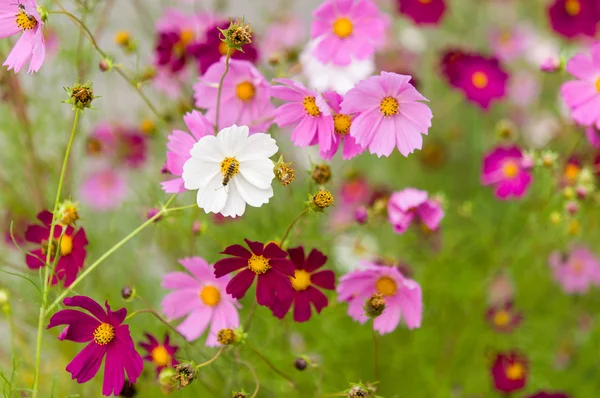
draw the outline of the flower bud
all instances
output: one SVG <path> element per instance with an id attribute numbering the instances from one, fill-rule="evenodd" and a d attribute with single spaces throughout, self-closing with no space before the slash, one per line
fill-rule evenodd
<path id="1" fill-rule="evenodd" d="M 302 371 L 306 369 L 308 365 L 308 362 L 303 358 L 297 358 L 295 361 L 294 365 L 298 370 Z"/>
<path id="2" fill-rule="evenodd" d="M 555 211 L 550 214 L 550 222 L 555 225 L 559 224 L 562 220 L 562 217 L 560 213 L 556 211 Z"/>
<path id="3" fill-rule="evenodd" d="M 563 193 L 565 199 L 570 200 L 574 199 L 576 194 L 575 190 L 572 187 L 568 186 L 564 188 Z"/>
<path id="4" fill-rule="evenodd" d="M 194 381 L 197 375 L 195 367 L 192 363 L 188 362 L 183 362 L 175 367 L 175 374 L 173 378 L 177 383 L 177 389 L 180 390 L 183 388 L 187 387 L 190 383 Z"/>
<path id="5" fill-rule="evenodd" d="M 321 190 L 312 196 L 308 195 L 311 199 L 309 204 L 313 210 L 322 212 L 325 209 L 331 206 L 334 202 L 334 198 L 330 191 L 326 190 Z"/>
<path id="6" fill-rule="evenodd" d="M 242 48 L 244 45 L 252 43 L 252 29 L 249 24 L 246 24 L 243 19 L 234 21 L 230 19 L 230 24 L 228 28 L 224 30 L 219 28 L 220 32 L 225 36 L 221 39 L 228 47 L 230 54 L 232 49 L 243 51 Z"/>
<path id="7" fill-rule="evenodd" d="M 295 179 L 295 170 L 291 167 L 292 163 L 285 163 L 283 160 L 283 156 L 280 156 L 279 160 L 275 164 L 273 170 L 276 178 L 280 181 L 281 185 L 286 186 L 293 182 Z"/>
<path id="8" fill-rule="evenodd" d="M 561 70 L 563 66 L 563 62 L 561 60 L 558 56 L 550 56 L 543 61 L 540 66 L 540 70 L 543 72 L 550 73 L 555 73 Z"/>
<path id="9" fill-rule="evenodd" d="M 567 212 L 571 215 L 574 215 L 578 213 L 579 207 L 578 203 L 574 201 L 570 201 L 566 203 L 565 208 Z"/>
<path id="10" fill-rule="evenodd" d="M 517 136 L 517 129 L 515 125 L 512 121 L 505 119 L 498 121 L 496 128 L 496 135 L 500 138 L 504 140 L 514 140 Z"/>
<path id="11" fill-rule="evenodd" d="M 135 290 L 129 286 L 126 286 L 122 288 L 121 293 L 121 297 L 125 300 L 130 300 L 135 294 Z"/>
<path id="12" fill-rule="evenodd" d="M 360 206 L 355 209 L 354 214 L 354 220 L 359 224 L 363 225 L 367 223 L 368 219 L 368 211 L 364 206 Z"/>
<path id="13" fill-rule="evenodd" d="M 218 331 L 217 338 L 218 343 L 222 345 L 229 345 L 233 344 L 236 340 L 236 336 L 234 330 L 226 328 L 227 329 L 222 329 Z"/>
<path id="14" fill-rule="evenodd" d="M 325 164 L 320 164 L 314 166 L 312 173 L 312 179 L 319 185 L 323 185 L 330 181 L 331 177 L 331 169 L 329 165 Z"/>
<path id="15" fill-rule="evenodd" d="M 248 394 L 243 390 L 240 392 L 233 392 L 231 398 L 248 398 Z"/>
<path id="16" fill-rule="evenodd" d="M 101 60 L 98 65 L 100 71 L 105 72 L 112 70 L 114 66 L 113 60 L 109 58 L 105 58 Z"/>
<path id="17" fill-rule="evenodd" d="M 57 214 L 58 223 L 63 226 L 74 225 L 79 218 L 78 210 L 77 206 L 78 204 L 77 202 L 73 202 L 69 200 L 66 200 L 60 204 L 58 209 Z"/>
<path id="18" fill-rule="evenodd" d="M 73 110 L 78 109 L 83 110 L 86 108 L 90 108 L 92 101 L 96 98 L 93 92 L 92 86 L 89 82 L 82 85 L 78 83 L 71 87 L 66 87 L 65 90 L 70 96 L 69 100 L 64 101 L 62 102 L 73 104 Z"/>
<path id="19" fill-rule="evenodd" d="M 154 218 L 154 221 L 152 222 L 157 222 L 161 220 L 162 218 L 162 216 L 160 214 L 160 210 L 156 208 L 151 208 L 147 210 L 146 214 L 146 218 L 149 220 L 153 218 Z"/>
<path id="20" fill-rule="evenodd" d="M 375 397 L 374 393 L 375 391 L 373 387 L 366 386 L 362 385 L 354 385 L 349 391 L 348 389 L 348 393 L 347 397 L 350 398 L 373 398 Z"/>
<path id="21" fill-rule="evenodd" d="M 162 370 L 158 376 L 158 380 L 161 390 L 165 394 L 169 394 L 177 389 L 177 383 L 175 379 L 176 372 L 175 369 L 167 367 Z"/>

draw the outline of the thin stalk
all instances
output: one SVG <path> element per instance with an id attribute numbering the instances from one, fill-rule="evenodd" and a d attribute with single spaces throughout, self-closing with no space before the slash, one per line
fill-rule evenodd
<path id="1" fill-rule="evenodd" d="M 222 91 L 222 87 L 226 76 L 229 70 L 229 63 L 231 55 L 231 50 L 232 49 L 228 48 L 225 61 L 225 69 L 220 79 L 217 94 L 216 114 L 215 121 L 215 136 L 219 130 L 219 120 L 221 108 L 221 100 L 220 102 Z"/>
<path id="2" fill-rule="evenodd" d="M 292 229 L 299 219 L 310 210 L 309 209 L 308 207 L 302 211 L 291 223 L 288 227 L 283 236 L 280 243 L 280 246 L 282 246 L 287 238 Z"/>
<path id="3" fill-rule="evenodd" d="M 159 321 L 165 325 L 175 333 L 187 341 L 185 336 L 183 335 L 175 328 L 168 322 L 158 314 L 155 310 L 151 309 L 141 309 L 133 312 L 128 315 L 125 319 L 125 321 L 132 318 L 138 314 L 143 313 L 149 313 L 156 317 Z"/>
<path id="4" fill-rule="evenodd" d="M 260 385 L 259 378 L 256 372 L 250 363 L 238 359 L 238 363 L 239 363 L 247 367 L 251 373 L 255 383 L 255 389 L 251 397 L 252 398 L 256 398 L 259 390 L 260 389 Z"/>
<path id="5" fill-rule="evenodd" d="M 222 353 L 225 350 L 226 346 L 222 346 L 215 356 L 207 361 L 198 365 L 197 365 L 195 369 L 197 370 L 202 367 L 206 366 L 212 363 L 218 359 L 218 358 Z"/>
<path id="6" fill-rule="evenodd" d="M 49 246 L 47 251 L 43 285 L 42 301 L 39 314 L 36 344 L 35 367 L 34 371 L 33 392 L 32 398 L 38 398 L 39 373 L 41 354 L 42 339 L 45 317 L 47 312 L 46 307 L 49 292 L 50 262 L 52 251 L 53 240 L 57 214 L 61 196 L 68 162 L 78 123 L 80 110 L 76 109 L 71 133 L 64 157 L 56 194 L 49 234 Z M 59 254 L 59 247 L 57 244 L 55 256 L 55 264 Z"/>
<path id="7" fill-rule="evenodd" d="M 376 382 L 380 380 L 379 363 L 379 348 L 378 337 L 376 333 L 375 329 L 372 330 L 373 340 L 373 357 L 374 375 L 374 379 Z"/>
<path id="8" fill-rule="evenodd" d="M 285 379 L 289 382 L 290 382 L 293 388 L 296 389 L 296 385 L 292 378 L 278 369 L 277 367 L 261 353 L 256 349 L 246 342 L 246 346 L 250 349 L 257 355 L 276 373 Z"/>

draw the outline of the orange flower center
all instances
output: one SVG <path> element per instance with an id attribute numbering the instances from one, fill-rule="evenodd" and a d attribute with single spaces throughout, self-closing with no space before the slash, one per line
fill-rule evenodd
<path id="1" fill-rule="evenodd" d="M 525 374 L 525 368 L 521 363 L 517 362 L 511 364 L 507 367 L 505 371 L 506 377 L 510 380 L 518 380 L 523 378 Z"/>
<path id="2" fill-rule="evenodd" d="M 509 312 L 504 310 L 500 310 L 495 314 L 493 319 L 494 323 L 495 324 L 499 326 L 505 326 L 509 324 L 511 320 L 511 317 Z"/>
<path id="3" fill-rule="evenodd" d="M 579 175 L 581 169 L 580 168 L 577 164 L 573 163 L 568 163 L 565 169 L 564 176 L 570 181 L 575 181 Z"/>
<path id="4" fill-rule="evenodd" d="M 217 305 L 221 300 L 221 295 L 219 289 L 212 285 L 206 285 L 201 290 L 199 295 L 203 303 L 209 307 L 213 307 Z"/>
<path id="5" fill-rule="evenodd" d="M 351 35 L 353 31 L 353 24 L 351 20 L 345 17 L 340 17 L 334 21 L 333 26 L 333 31 L 337 36 L 341 38 L 345 38 Z"/>
<path id="6" fill-rule="evenodd" d="M 252 271 L 257 274 L 263 274 L 267 272 L 271 268 L 268 259 L 263 256 L 252 255 L 252 256 L 248 261 L 248 268 Z"/>
<path id="7" fill-rule="evenodd" d="M 157 366 L 162 367 L 168 366 L 170 362 L 170 356 L 167 350 L 164 346 L 160 345 L 156 347 L 151 351 L 151 356 L 153 361 Z"/>
<path id="8" fill-rule="evenodd" d="M 96 329 L 93 334 L 94 341 L 100 345 L 106 345 L 112 341 L 115 337 L 115 332 L 113 326 L 107 323 L 101 323 Z"/>
<path id="9" fill-rule="evenodd" d="M 386 117 L 390 117 L 399 113 L 399 106 L 398 102 L 395 98 L 391 97 L 386 97 L 381 101 L 380 106 L 380 112 Z"/>
<path id="10" fill-rule="evenodd" d="M 397 285 L 395 281 L 391 278 L 387 276 L 384 276 L 379 278 L 376 282 L 376 288 L 377 292 L 385 296 L 392 296 L 396 293 L 397 289 Z"/>
<path id="11" fill-rule="evenodd" d="M 315 97 L 310 96 L 306 96 L 308 97 L 305 97 L 302 103 L 308 115 L 315 117 L 321 115 L 321 112 L 319 108 L 316 104 L 316 100 Z"/>
<path id="12" fill-rule="evenodd" d="M 193 30 L 191 29 L 185 29 L 180 32 L 180 36 L 179 41 L 184 48 L 194 40 L 195 34 Z"/>
<path id="13" fill-rule="evenodd" d="M 485 88 L 488 86 L 489 80 L 487 74 L 481 71 L 478 71 L 472 74 L 472 83 L 476 88 L 481 89 Z"/>
<path id="14" fill-rule="evenodd" d="M 236 90 L 236 95 L 240 100 L 244 101 L 248 101 L 252 99 L 255 95 L 255 86 L 250 82 L 248 80 L 237 85 Z"/>
<path id="15" fill-rule="evenodd" d="M 304 270 L 295 270 L 295 274 L 293 278 L 291 276 L 290 279 L 293 288 L 297 291 L 302 291 L 307 289 L 311 284 L 311 277 L 310 273 Z"/>
<path id="16" fill-rule="evenodd" d="M 599 77 L 596 81 L 595 86 L 598 93 L 600 93 L 600 79 Z"/>
<path id="17" fill-rule="evenodd" d="M 60 243 L 60 252 L 61 256 L 65 256 L 71 254 L 73 250 L 73 238 L 70 236 L 66 234 L 62 236 Z"/>
<path id="18" fill-rule="evenodd" d="M 519 171 L 519 167 L 517 163 L 515 161 L 509 160 L 510 161 L 506 161 L 502 167 L 502 171 L 505 177 L 508 178 L 513 178 L 517 176 Z"/>
<path id="19" fill-rule="evenodd" d="M 581 10 L 581 4 L 579 0 L 566 0 L 565 5 L 564 5 L 566 13 L 571 16 L 576 16 L 580 14 Z"/>

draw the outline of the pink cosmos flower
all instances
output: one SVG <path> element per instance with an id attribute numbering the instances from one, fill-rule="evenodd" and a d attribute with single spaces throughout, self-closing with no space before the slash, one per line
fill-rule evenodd
<path id="1" fill-rule="evenodd" d="M 342 158 L 348 160 L 365 151 L 356 141 L 350 132 L 352 128 L 352 123 L 357 115 L 348 115 L 340 113 L 343 96 L 334 91 L 323 92 L 323 97 L 327 102 L 333 112 L 334 141 L 329 151 L 320 151 L 320 156 L 329 161 L 337 152 L 339 147 L 343 145 Z"/>
<path id="2" fill-rule="evenodd" d="M 524 157 L 521 149 L 516 146 L 510 147 L 496 147 L 485 155 L 483 162 L 483 168 L 481 178 L 483 185 L 494 185 L 496 197 L 500 199 L 521 198 L 526 192 L 532 180 L 531 172 L 523 166 L 523 161 Z"/>
<path id="3" fill-rule="evenodd" d="M 179 259 L 180 264 L 184 266 L 190 274 L 182 272 L 172 272 L 165 275 L 161 284 L 162 288 L 175 290 L 163 297 L 162 304 L 163 311 L 170 320 L 188 316 L 176 329 L 191 342 L 202 335 L 210 323 L 210 330 L 207 337 L 206 346 L 218 346 L 217 335 L 219 330 L 227 328 L 235 329 L 239 327 L 239 318 L 237 309 L 241 306 L 224 291 L 230 278 L 218 279 L 213 275 L 213 268 L 201 257 Z"/>
<path id="4" fill-rule="evenodd" d="M 566 69 L 569 73 L 579 80 L 565 82 L 561 88 L 562 97 L 571 111 L 571 117 L 578 123 L 582 125 L 589 126 L 595 125 L 600 130 L 600 43 L 596 43 L 591 49 L 591 57 L 586 54 L 581 53 L 576 55 L 567 62 Z"/>
<path id="5" fill-rule="evenodd" d="M 157 340 L 154 336 L 148 333 L 144 333 L 147 341 L 140 342 L 139 344 L 148 354 L 143 357 L 144 360 L 153 363 L 156 367 L 156 375 L 158 376 L 162 370 L 168 367 L 173 367 L 180 363 L 174 357 L 180 347 L 170 344 L 170 337 L 167 333 L 162 343 Z"/>
<path id="6" fill-rule="evenodd" d="M 286 86 L 275 86 L 271 88 L 272 96 L 288 102 L 275 109 L 275 122 L 281 127 L 297 124 L 292 133 L 291 139 L 296 146 L 303 147 L 318 144 L 320 153 L 328 153 L 335 141 L 333 119 L 331 109 L 324 98 L 316 92 L 308 89 L 301 84 L 289 79 L 276 79 L 273 80 Z"/>
<path id="7" fill-rule="evenodd" d="M 302 20 L 296 16 L 290 15 L 269 24 L 262 40 L 260 49 L 264 59 L 267 60 L 271 57 L 280 55 L 284 53 L 292 51 L 296 48 L 300 47 L 304 44 L 306 37 L 306 29 Z"/>
<path id="8" fill-rule="evenodd" d="M 275 110 L 270 100 L 270 85 L 258 70 L 249 61 L 230 59 L 229 64 L 229 71 L 224 79 L 221 94 L 221 110 L 219 124 L 221 128 L 230 126 L 235 124 L 249 126 L 250 133 L 266 131 L 272 123 L 271 119 Z M 218 86 L 226 66 L 224 58 L 221 61 L 212 65 L 193 87 L 196 107 L 208 110 L 205 115 L 212 124 L 216 124 L 216 117 Z"/>
<path id="9" fill-rule="evenodd" d="M 541 86 L 538 74 L 525 70 L 514 73 L 516 74 L 511 79 L 508 88 L 508 96 L 510 100 L 514 105 L 525 108 L 534 103 L 538 100 L 541 90 Z"/>
<path id="10" fill-rule="evenodd" d="M 591 285 L 596 285 L 600 284 L 600 262 L 590 250 L 583 246 L 576 246 L 571 251 L 568 256 L 563 256 L 560 252 L 556 251 L 551 253 L 548 260 L 554 274 L 554 278 L 559 282 L 565 292 L 570 294 L 587 292 Z"/>
<path id="11" fill-rule="evenodd" d="M 553 4 L 549 7 L 548 12 L 551 26 L 554 31 L 567 38 L 571 38 L 582 35 L 593 37 L 596 33 L 598 21 L 600 23 L 600 8 L 596 0 L 555 0 Z"/>
<path id="12" fill-rule="evenodd" d="M 123 324 L 127 314 L 127 310 L 123 308 L 113 312 L 107 302 L 105 303 L 106 311 L 96 302 L 89 297 L 81 296 L 75 296 L 62 300 L 65 306 L 82 308 L 91 314 L 71 309 L 62 310 L 54 314 L 51 318 L 47 329 L 62 325 L 67 325 L 63 331 L 58 335 L 58 340 L 66 340 L 89 344 L 67 365 L 66 369 L 78 383 L 82 384 L 93 378 L 98 371 L 105 356 L 104 377 L 102 392 L 103 396 L 120 395 L 125 383 L 124 372 L 126 372 L 130 383 L 134 384 L 142 373 L 143 367 L 143 359 L 136 350 L 130 335 L 129 326 Z"/>
<path id="13" fill-rule="evenodd" d="M 95 155 L 99 155 L 116 164 L 126 166 L 130 168 L 140 168 L 146 161 L 148 149 L 147 139 L 147 135 L 137 128 L 133 128 L 120 125 L 111 125 L 107 123 L 99 123 L 93 130 L 88 139 L 88 154 Z"/>
<path id="14" fill-rule="evenodd" d="M 319 37 L 320 41 L 314 51 L 314 55 L 323 63 L 332 63 L 336 65 L 349 65 L 353 58 L 359 60 L 370 58 L 378 46 L 382 45 L 387 22 L 374 3 L 369 0 L 327 0 L 313 12 L 313 21 L 311 27 L 311 36 L 314 40 Z"/>
<path id="15" fill-rule="evenodd" d="M 428 101 L 409 83 L 411 76 L 385 72 L 381 72 L 381 76 L 373 76 L 363 80 L 345 94 L 341 107 L 341 114 L 358 114 L 352 125 L 351 136 L 355 138 L 357 144 L 368 149 L 372 153 L 381 156 L 389 156 L 395 147 L 405 156 L 422 147 L 422 134 L 428 134 L 428 130 L 431 125 L 432 113 L 429 107 L 420 101 Z"/>
<path id="16" fill-rule="evenodd" d="M 503 30 L 495 28 L 490 31 L 489 39 L 491 47 L 496 57 L 502 61 L 511 61 L 523 55 L 528 49 L 528 45 L 531 41 L 533 34 L 532 30 L 528 25 L 515 25 L 512 29 L 505 29 Z"/>
<path id="17" fill-rule="evenodd" d="M 446 5 L 445 0 L 396 0 L 398 11 L 412 19 L 417 25 L 428 24 L 438 24 L 441 20 L 446 11 Z"/>
<path id="18" fill-rule="evenodd" d="M 594 127 L 588 127 L 586 130 L 586 137 L 589 143 L 595 148 L 596 148 L 600 149 L 600 131 Z"/>
<path id="19" fill-rule="evenodd" d="M 22 32 L 22 34 L 12 49 L 3 65 L 8 66 L 8 70 L 14 69 L 15 73 L 18 73 L 28 60 L 29 66 L 28 73 L 37 72 L 42 66 L 45 56 L 45 42 L 43 32 L 43 23 L 37 9 L 37 4 L 35 0 L 2 0 L 0 3 L 0 38 L 5 38 L 16 34 Z"/>
<path id="20" fill-rule="evenodd" d="M 408 188 L 401 191 L 395 192 L 391 195 L 387 206 L 388 218 L 396 233 L 401 234 L 405 232 L 411 224 L 415 218 L 425 225 L 428 229 L 433 231 L 437 229 L 444 216 L 444 212 L 439 202 L 428 198 L 428 192 L 412 188 Z"/>
<path id="21" fill-rule="evenodd" d="M 183 164 L 191 157 L 190 152 L 195 143 L 205 136 L 214 134 L 214 129 L 210 122 L 199 112 L 195 110 L 184 115 L 183 119 L 191 134 L 180 130 L 173 130 L 171 134 L 168 138 L 167 149 L 167 161 L 166 166 L 169 173 L 179 177 L 161 183 L 163 190 L 168 193 L 180 193 L 185 191 L 183 178 L 180 177 L 183 173 Z"/>
<path id="22" fill-rule="evenodd" d="M 365 301 L 375 294 L 383 295 L 386 306 L 382 314 L 374 319 L 373 328 L 381 334 L 390 333 L 397 327 L 402 317 L 409 329 L 420 328 L 423 307 L 421 286 L 413 280 L 404 277 L 396 267 L 383 266 L 369 263 L 365 265 L 364 269 L 353 271 L 341 277 L 337 288 L 338 300 L 349 302 L 348 314 L 355 320 L 363 324 L 369 319 L 364 310 Z"/>
<path id="23" fill-rule="evenodd" d="M 128 191 L 127 183 L 120 173 L 110 168 L 106 168 L 90 173 L 84 180 L 80 188 L 80 197 L 83 203 L 98 211 L 105 211 L 114 209 L 119 207 L 127 197 Z"/>
<path id="24" fill-rule="evenodd" d="M 41 246 L 40 248 L 34 249 L 31 253 L 26 255 L 26 264 L 31 269 L 38 269 L 45 265 L 47 256 L 48 249 L 54 247 L 51 251 L 50 262 L 52 264 L 54 260 L 54 253 L 51 252 L 59 249 L 60 255 L 52 280 L 53 285 L 57 284 L 59 280 L 64 280 L 64 286 L 67 287 L 71 285 L 76 278 L 78 273 L 83 267 L 87 253 L 86 247 L 88 242 L 84 228 L 80 228 L 76 230 L 71 226 L 66 226 L 56 225 L 53 232 L 54 238 L 51 245 L 49 241 L 52 218 L 52 213 L 46 210 L 38 213 L 38 218 L 44 226 L 35 224 L 28 227 L 25 233 L 25 237 L 27 241 Z"/>

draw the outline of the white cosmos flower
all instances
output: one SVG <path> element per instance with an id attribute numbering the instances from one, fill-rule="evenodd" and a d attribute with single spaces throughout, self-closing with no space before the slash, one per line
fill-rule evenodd
<path id="1" fill-rule="evenodd" d="M 185 188 L 189 190 L 197 190 L 197 205 L 208 213 L 220 213 L 225 216 L 234 217 L 243 215 L 247 204 L 254 207 L 259 207 L 268 202 L 273 195 L 271 184 L 274 178 L 273 163 L 269 158 L 277 152 L 278 148 L 274 139 L 268 134 L 258 133 L 249 136 L 249 127 L 233 125 L 220 131 L 216 136 L 205 136 L 196 143 L 190 151 L 191 158 L 184 163 L 182 176 Z"/>

